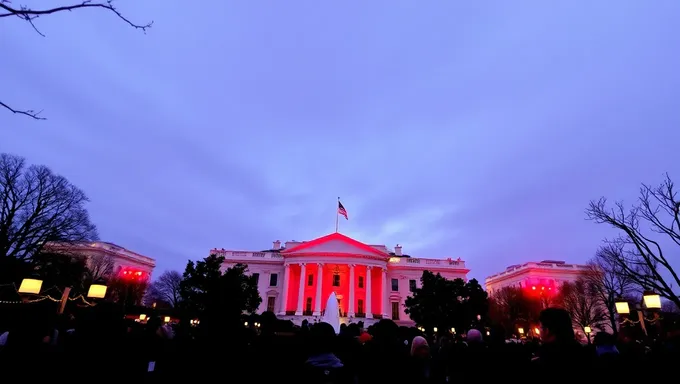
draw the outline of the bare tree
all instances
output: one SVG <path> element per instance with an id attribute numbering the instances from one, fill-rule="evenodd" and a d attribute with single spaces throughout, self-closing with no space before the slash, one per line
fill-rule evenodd
<path id="1" fill-rule="evenodd" d="M 46 166 L 27 166 L 23 158 L 6 154 L 0 154 L 0 257 L 11 257 L 23 260 L 31 259 L 33 255 L 39 253 L 47 242 L 75 242 L 97 240 L 97 233 L 95 225 L 91 223 L 85 204 L 89 201 L 83 191 L 71 184 L 66 178 L 53 174 Z"/>
<path id="2" fill-rule="evenodd" d="M 180 292 L 180 284 L 182 280 L 182 275 L 176 271 L 172 270 L 170 271 L 166 271 L 160 275 L 158 279 L 151 284 L 147 292 L 146 301 L 149 302 L 163 302 L 173 307 L 177 306 L 181 299 Z"/>
<path id="3" fill-rule="evenodd" d="M 637 203 L 627 210 L 622 203 L 616 203 L 614 208 L 609 208 L 605 197 L 591 203 L 586 212 L 588 218 L 598 223 L 609 224 L 623 233 L 607 243 L 622 251 L 611 255 L 610 260 L 617 265 L 618 271 L 644 289 L 651 289 L 680 307 L 680 298 L 673 290 L 673 285 L 680 286 L 680 278 L 669 261 L 658 240 L 653 239 L 646 233 L 649 231 L 663 235 L 670 244 L 680 247 L 680 201 L 671 178 L 666 174 L 666 179 L 658 187 L 651 187 L 643 184 L 640 190 L 640 196 Z M 664 275 L 669 276 L 671 281 L 667 281 Z"/>
<path id="4" fill-rule="evenodd" d="M 36 26 L 34 21 L 40 17 L 63 12 L 85 9 L 96 9 L 108 11 L 127 24 L 131 27 L 145 31 L 152 26 L 153 22 L 142 24 L 136 24 L 127 18 L 114 7 L 113 0 L 109 0 L 100 2 L 94 2 L 90 0 L 86 0 L 79 3 L 44 9 L 34 9 L 24 5 L 13 6 L 11 0 L 0 0 L 0 18 L 5 18 L 16 17 L 29 23 L 34 30 L 43 37 L 46 37 Z M 40 116 L 41 111 L 15 109 L 4 102 L 0 101 L 0 107 L 3 107 L 13 113 L 28 116 L 40 120 L 45 120 L 45 118 Z"/>
<path id="5" fill-rule="evenodd" d="M 504 287 L 493 294 L 489 299 L 489 317 L 495 323 L 503 326 L 507 332 L 512 333 L 518 325 L 524 326 L 538 323 L 540 313 L 543 308 L 542 298 L 529 296 L 523 289 L 516 287 Z"/>
<path id="6" fill-rule="evenodd" d="M 634 287 L 634 281 L 627 275 L 622 270 L 617 261 L 621 258 L 621 254 L 625 251 L 617 244 L 607 244 L 599 249 L 593 259 L 588 263 L 589 271 L 584 274 L 584 278 L 593 288 L 595 293 L 606 309 L 605 316 L 609 321 L 612 328 L 613 332 L 617 333 L 616 307 L 615 304 L 618 298 L 622 298 L 629 294 Z"/>
<path id="7" fill-rule="evenodd" d="M 111 256 L 105 255 L 90 255 L 87 261 L 87 265 L 89 272 L 90 278 L 94 281 L 101 280 L 105 280 L 109 278 L 113 273 L 114 268 L 115 264 L 114 260 Z"/>
<path id="8" fill-rule="evenodd" d="M 594 284 L 589 283 L 585 278 L 581 277 L 573 282 L 567 282 L 561 285 L 560 289 L 559 298 L 560 305 L 571 314 L 573 326 L 580 328 L 585 334 L 585 327 L 589 327 L 601 329 L 607 321 L 603 303 L 600 299 Z"/>

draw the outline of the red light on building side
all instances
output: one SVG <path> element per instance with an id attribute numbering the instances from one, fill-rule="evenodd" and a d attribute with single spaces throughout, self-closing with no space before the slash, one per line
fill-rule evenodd
<path id="1" fill-rule="evenodd" d="M 126 269 L 121 270 L 121 275 L 123 279 L 130 280 L 140 280 L 146 277 L 146 273 L 145 272 L 134 269 L 128 268 L 124 268 Z"/>

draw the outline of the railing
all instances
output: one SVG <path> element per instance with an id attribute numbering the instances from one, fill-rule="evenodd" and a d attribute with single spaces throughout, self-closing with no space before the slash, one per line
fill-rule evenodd
<path id="1" fill-rule="evenodd" d="M 532 268 L 543 269 L 550 269 L 558 271 L 585 271 L 589 270 L 589 267 L 585 265 L 571 264 L 556 263 L 534 262 L 528 262 L 523 264 L 514 266 L 506 269 L 505 271 L 492 275 L 486 278 L 486 280 L 490 280 L 511 274 L 521 270 L 532 269 Z"/>
<path id="2" fill-rule="evenodd" d="M 278 253 L 272 252 L 259 252 L 237 251 L 232 251 L 213 249 L 209 253 L 219 256 L 225 257 L 226 260 L 233 259 L 250 259 L 250 258 L 262 260 L 262 259 L 283 260 L 283 256 Z"/>
<path id="3" fill-rule="evenodd" d="M 46 244 L 46 248 L 62 252 L 70 252 L 77 253 L 83 250 L 88 250 L 92 249 L 103 250 L 114 254 L 118 256 L 130 259 L 146 265 L 155 266 L 155 259 L 142 255 L 111 243 L 97 241 L 97 242 L 64 243 L 52 242 Z"/>
<path id="4" fill-rule="evenodd" d="M 438 266 L 444 268 L 465 268 L 465 262 L 461 260 L 443 259 L 426 259 L 422 258 L 402 257 L 392 257 L 389 261 L 390 264 L 400 264 L 415 265 Z"/>

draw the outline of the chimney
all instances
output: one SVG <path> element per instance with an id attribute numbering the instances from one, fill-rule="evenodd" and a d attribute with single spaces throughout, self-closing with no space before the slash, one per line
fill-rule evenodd
<path id="1" fill-rule="evenodd" d="M 277 240 L 273 242 L 273 248 L 271 249 L 276 250 L 280 250 L 281 248 L 281 242 L 278 240 Z"/>
<path id="2" fill-rule="evenodd" d="M 398 243 L 395 247 L 395 255 L 398 256 L 402 256 L 402 245 L 401 247 Z"/>

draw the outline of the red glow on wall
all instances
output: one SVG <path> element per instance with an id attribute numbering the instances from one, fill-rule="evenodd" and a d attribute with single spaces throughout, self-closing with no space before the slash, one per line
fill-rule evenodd
<path id="1" fill-rule="evenodd" d="M 142 280 L 148 278 L 148 273 L 147 273 L 143 271 L 131 268 L 123 268 L 120 272 L 120 277 L 121 277 L 126 280 Z"/>
<path id="2" fill-rule="evenodd" d="M 550 282 L 546 283 L 536 283 L 528 282 L 526 287 L 529 292 L 528 294 L 541 296 L 542 295 L 552 295 L 555 291 L 554 287 L 554 283 Z"/>

